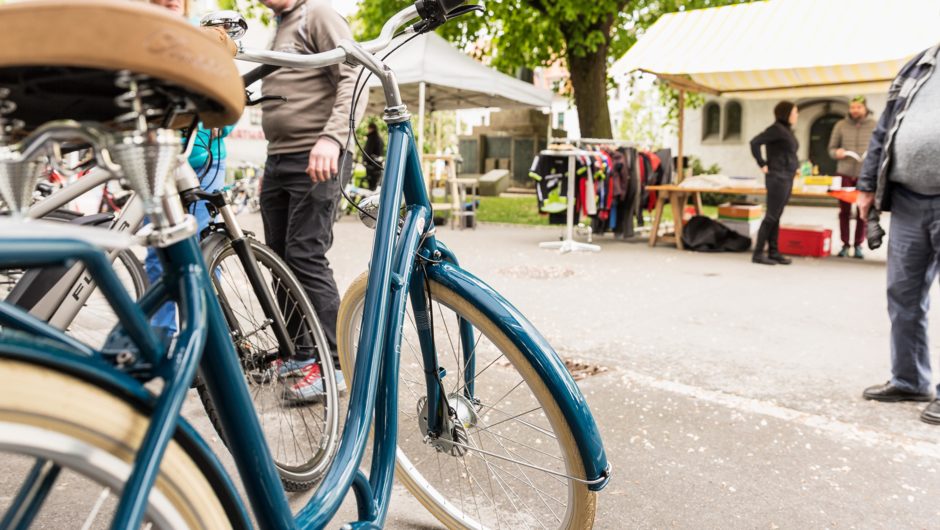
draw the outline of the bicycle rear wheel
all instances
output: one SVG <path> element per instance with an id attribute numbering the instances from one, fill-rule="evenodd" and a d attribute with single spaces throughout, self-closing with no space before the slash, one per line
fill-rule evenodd
<path id="1" fill-rule="evenodd" d="M 97 348 L 103 346 L 106 338 L 118 320 L 110 304 L 99 289 L 95 289 L 67 329 L 70 334 L 90 345 Z M 124 250 L 119 252 L 113 263 L 114 270 L 122 284 L 134 300 L 138 300 L 148 289 L 149 284 L 143 265 L 136 255 L 130 250 Z"/>
<path id="2" fill-rule="evenodd" d="M 95 348 L 102 347 L 109 333 L 117 322 L 117 318 L 110 304 L 99 290 L 95 289 L 88 297 L 84 304 L 66 328 L 67 333 Z M 134 300 L 138 300 L 148 289 L 149 283 L 141 261 L 132 250 L 126 249 L 118 252 L 113 263 L 114 270 L 122 284 Z M 25 270 L 2 270 L 0 274 L 0 299 L 6 299 L 19 281 L 29 276 Z M 81 215 L 67 210 L 55 210 L 44 218 L 68 223 Z M 84 280 L 80 278 L 71 288 L 76 290 Z"/>
<path id="3" fill-rule="evenodd" d="M 431 293 L 435 339 L 439 362 L 447 375 L 442 379 L 450 406 L 456 413 L 453 432 L 437 441 L 425 440 L 424 405 L 427 393 L 422 357 L 413 312 L 409 306 L 403 329 L 399 383 L 399 431 L 396 476 L 433 515 L 450 528 L 591 528 L 596 510 L 596 494 L 573 477 L 584 477 L 584 466 L 570 427 L 553 396 L 523 354 L 513 345 L 498 323 L 491 321 L 464 298 L 432 280 Z M 344 373 L 351 378 L 368 277 L 364 274 L 354 281 L 343 298 L 338 319 L 338 344 Z M 469 379 L 459 328 L 461 318 L 473 326 L 472 347 L 475 368 Z M 474 392 L 467 392 L 467 380 L 473 381 Z"/>
<path id="4" fill-rule="evenodd" d="M 241 262 L 229 240 L 214 250 L 209 249 L 207 260 L 216 292 L 228 319 L 255 409 L 285 488 L 289 491 L 303 491 L 313 487 L 326 470 L 337 447 L 337 438 L 339 401 L 330 349 L 315 312 L 302 287 L 284 262 L 270 248 L 251 238 L 247 238 L 265 282 L 276 296 L 295 348 L 313 354 L 312 359 L 322 377 L 323 393 L 319 399 L 298 405 L 285 400 L 285 394 L 304 377 L 304 373 L 287 373 L 282 363 L 264 359 L 278 353 L 279 345 L 268 318 L 264 313 Z M 221 438 L 225 440 L 214 404 L 205 386 L 199 381 L 197 388 L 209 418 Z"/>
<path id="5" fill-rule="evenodd" d="M 53 464 L 61 467 L 61 472 L 50 477 L 49 492 L 45 498 L 33 490 L 31 498 L 39 504 L 35 518 L 18 521 L 26 527 L 47 528 L 107 528 L 124 484 L 130 473 L 133 461 L 149 422 L 148 417 L 137 408 L 106 390 L 70 375 L 20 361 L 0 357 L 0 451 L 4 464 L 4 472 L 0 478 L 0 527 L 11 527 L 17 516 L 22 517 L 27 510 L 12 510 L 11 505 L 31 471 L 48 471 Z M 174 440 L 167 449 L 155 486 L 151 493 L 145 517 L 155 528 L 175 530 L 181 528 L 233 528 L 225 509 L 230 503 L 223 502 L 212 481 L 201 470 L 200 462 Z"/>

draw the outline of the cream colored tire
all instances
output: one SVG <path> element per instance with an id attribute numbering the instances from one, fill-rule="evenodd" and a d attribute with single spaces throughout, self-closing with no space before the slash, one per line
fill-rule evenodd
<path id="1" fill-rule="evenodd" d="M 466 319 L 501 351 L 522 377 L 544 410 L 558 441 L 569 476 L 584 477 L 584 467 L 572 433 L 552 395 L 529 363 L 497 325 L 457 294 L 438 283 L 431 281 L 432 299 Z M 449 528 L 485 528 L 469 517 L 450 499 L 446 499 L 424 478 L 399 445 L 396 462 L 396 476 L 417 499 L 442 523 Z M 364 272 L 348 288 L 339 307 L 337 337 L 341 366 L 351 384 L 354 376 L 355 352 L 369 274 Z M 596 510 L 596 493 L 589 490 L 584 483 L 568 480 L 568 510 L 558 528 L 581 529 L 592 528 Z M 406 317 L 405 326 L 410 325 Z"/>
<path id="2" fill-rule="evenodd" d="M 102 464 L 93 473 L 100 473 L 98 480 L 113 480 L 116 484 L 102 484 L 115 490 L 120 489 L 129 471 L 150 420 L 131 405 L 105 390 L 64 373 L 16 360 L 0 358 L 0 453 L 36 457 L 58 455 L 62 458 L 51 458 L 66 468 L 89 477 L 87 467 Z M 209 481 L 192 458 L 177 442 L 172 441 L 162 461 L 161 470 L 149 501 L 147 516 L 157 528 L 227 529 L 232 527 L 223 505 Z M 81 463 L 71 467 L 67 462 L 84 459 L 92 461 L 81 471 Z M 82 458 L 90 453 L 95 458 Z M 82 515 L 76 515 L 80 525 Z"/>

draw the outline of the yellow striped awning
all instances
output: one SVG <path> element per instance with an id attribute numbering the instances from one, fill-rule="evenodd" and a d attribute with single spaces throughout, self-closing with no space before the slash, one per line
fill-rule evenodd
<path id="1" fill-rule="evenodd" d="M 914 55 L 940 41 L 940 0 L 769 0 L 759 2 L 673 13 L 662 16 L 613 67 L 611 72 L 615 79 L 637 70 L 655 74 L 677 86 L 696 91 L 746 98 L 830 96 L 851 93 L 883 92 L 902 66 Z"/>

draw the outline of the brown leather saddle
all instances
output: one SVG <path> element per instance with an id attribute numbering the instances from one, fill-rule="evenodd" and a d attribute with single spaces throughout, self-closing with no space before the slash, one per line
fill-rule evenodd
<path id="1" fill-rule="evenodd" d="M 131 72 L 149 87 L 145 103 L 151 111 L 147 118 L 163 127 L 189 126 L 195 114 L 209 128 L 235 123 L 243 112 L 245 101 L 244 85 L 234 62 L 235 45 L 222 30 L 193 27 L 182 18 L 160 7 L 128 0 L 37 0 L 0 6 L 0 87 L 11 91 L 7 99 L 17 107 L 4 118 L 24 121 L 27 132 L 50 120 L 61 119 L 86 120 L 109 123 L 129 110 L 121 97 L 128 90 L 117 82 L 121 72 Z"/>

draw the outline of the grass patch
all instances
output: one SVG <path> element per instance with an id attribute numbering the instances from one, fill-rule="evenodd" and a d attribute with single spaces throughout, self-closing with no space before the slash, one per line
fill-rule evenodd
<path id="1" fill-rule="evenodd" d="M 506 223 L 528 225 L 548 225 L 548 215 L 541 215 L 538 211 L 538 205 L 535 195 L 522 197 L 479 197 L 480 203 L 477 213 L 477 220 L 481 222 Z"/>
<path id="2" fill-rule="evenodd" d="M 548 216 L 540 214 L 538 210 L 537 199 L 533 196 L 526 196 L 522 197 L 479 197 L 480 203 L 477 213 L 477 220 L 481 222 L 503 223 L 527 225 L 548 225 Z M 713 218 L 717 218 L 717 206 L 703 205 L 703 215 Z M 667 205 L 664 209 L 663 216 L 663 221 L 673 221 L 671 206 Z M 652 213 L 647 213 L 648 217 L 652 220 Z"/>

